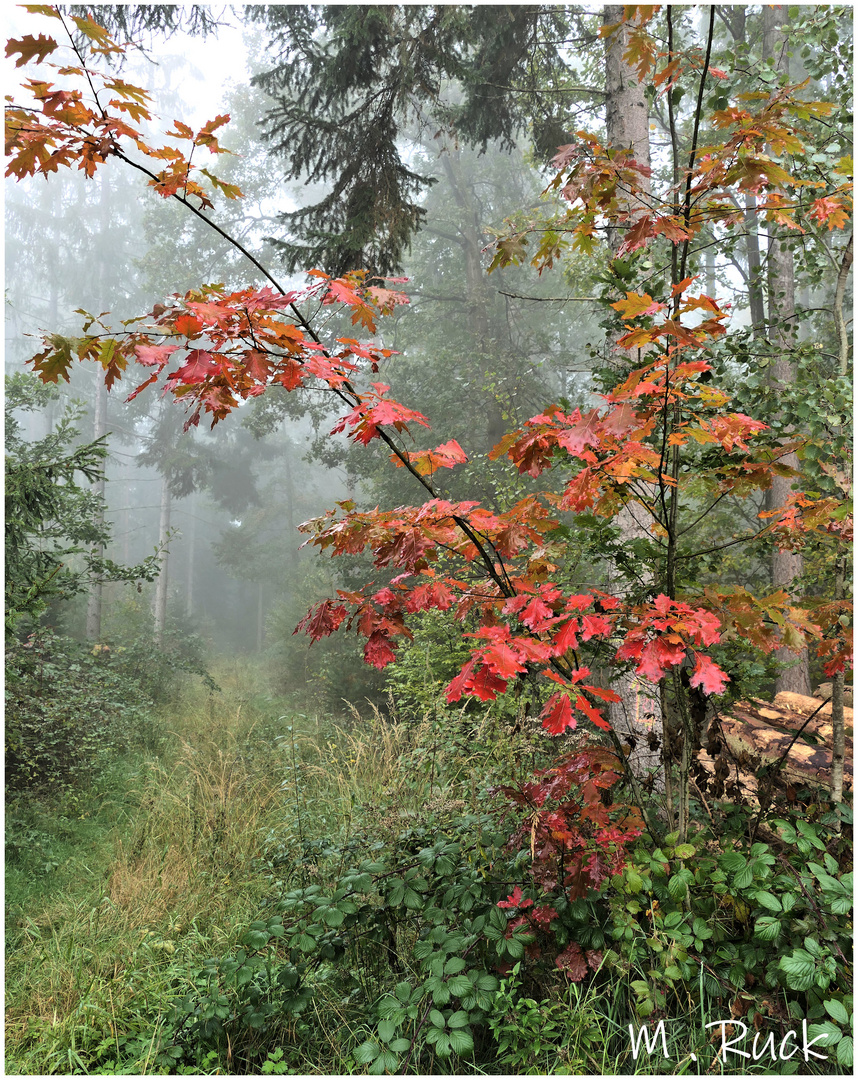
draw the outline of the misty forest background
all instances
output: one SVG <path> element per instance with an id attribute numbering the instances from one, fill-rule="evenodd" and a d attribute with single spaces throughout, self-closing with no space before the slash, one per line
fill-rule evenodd
<path id="1" fill-rule="evenodd" d="M 106 393 L 93 366 L 75 365 L 70 384 L 38 385 L 26 367 L 43 331 L 78 336 L 84 315 L 109 311 L 114 326 L 206 281 L 242 288 L 253 276 L 236 252 L 181 207 L 158 199 L 115 160 L 89 180 L 72 169 L 58 182 L 7 180 L 5 305 L 7 492 L 26 489 L 29 466 L 52 463 L 36 520 L 18 507 L 7 532 L 7 1073 L 231 1072 L 697 1072 L 715 1057 L 704 1023 L 723 1014 L 782 1031 L 805 1015 L 828 1031 L 830 1061 L 800 1066 L 825 1072 L 851 1065 L 850 839 L 830 829 L 825 807 L 775 806 L 788 833 L 748 834 L 749 809 L 723 811 L 720 848 L 710 846 L 711 807 L 696 807 L 698 900 L 674 901 L 689 916 L 687 941 L 674 925 L 658 949 L 641 929 L 661 887 L 651 850 L 632 859 L 639 884 L 574 916 L 592 928 L 591 955 L 617 949 L 614 968 L 573 982 L 509 949 L 507 965 L 475 974 L 456 1011 L 438 990 L 430 1021 L 411 998 L 431 977 L 411 936 L 421 891 L 366 900 L 365 938 L 329 943 L 319 927 L 355 926 L 356 913 L 331 901 L 303 939 L 307 965 L 277 953 L 288 890 L 330 886 L 361 859 L 389 867 L 428 848 L 448 903 L 497 904 L 479 860 L 500 868 L 511 828 L 498 824 L 495 788 L 551 764 L 558 751 L 525 702 L 447 704 L 443 690 L 469 655 L 460 624 L 436 611 L 414 618 L 414 637 L 383 672 L 365 664 L 357 635 L 334 634 L 312 644 L 294 628 L 314 603 L 374 578 L 370 555 L 332 560 L 302 548 L 297 526 L 348 498 L 367 509 L 413 502 L 407 470 L 390 468 L 387 452 L 328 435 L 337 414 L 323 394 L 270 391 L 219 426 L 183 429 L 183 407 L 158 394 Z M 425 91 L 420 70 L 395 121 L 396 167 L 372 147 L 373 113 L 315 130 L 292 104 L 299 89 L 283 72 L 301 35 L 385 39 L 375 21 L 403 19 L 402 9 L 288 9 L 151 8 L 92 8 L 95 19 L 144 45 L 124 59 L 123 78 L 150 89 L 159 115 L 198 124 L 226 111 L 231 116 L 217 173 L 246 196 L 218 207 L 217 222 L 297 289 L 312 266 L 404 276 L 409 303 L 381 322 L 377 341 L 395 351 L 378 377 L 431 419 L 435 445 L 455 438 L 470 454 L 449 485 L 458 497 L 504 502 L 524 480 L 489 468 L 490 447 L 553 400 L 591 407 L 612 346 L 605 332 L 611 251 L 567 252 L 540 275 L 526 261 L 486 273 L 496 239 L 552 212 L 549 159 L 577 128 L 605 130 L 604 11 L 546 7 L 525 67 L 512 9 L 457 9 L 460 55 L 480 55 L 487 84 L 509 71 L 520 87 L 481 102 L 449 71 L 440 73 L 444 108 Z M 713 57 L 737 88 L 802 81 L 837 107 L 818 165 L 824 170 L 848 151 L 852 13 L 834 6 L 792 8 L 776 29 L 791 45 L 787 75 L 767 56 L 763 8 L 718 6 Z M 769 309 L 754 310 L 771 282 L 764 234 L 757 244 L 708 245 L 695 262 L 705 292 L 731 298 L 735 347 L 718 369 L 741 410 L 766 420 L 774 405 L 764 363 Z M 822 229 L 794 262 L 801 380 L 835 387 L 838 346 L 832 311 L 844 236 Z M 360 183 L 337 189 L 343 163 L 379 154 L 377 178 L 389 166 L 410 209 L 408 221 L 378 223 Z M 795 688 L 795 658 L 761 654 L 737 659 L 728 700 Z M 735 558 L 729 549 L 703 572 L 762 590 L 772 581 L 769 557 Z M 788 907 L 766 869 L 787 858 L 820 863 L 814 902 L 796 884 Z M 670 1056 L 631 1057 L 627 1025 L 669 1017 Z M 811 547 L 793 594 L 834 589 L 834 560 Z M 847 430 L 841 384 L 795 419 Z M 668 168 L 665 101 L 650 96 L 653 170 Z M 707 9 L 675 8 L 685 43 L 699 39 Z M 776 970 L 779 956 L 811 955 L 811 981 Z M 800 691 L 825 680 L 819 663 L 805 658 Z M 722 1071 L 773 1071 L 770 1062 L 715 1062 Z M 708 885 L 756 866 L 749 879 L 715 895 Z M 457 978 L 460 943 L 450 939 L 443 979 Z M 581 574 L 594 572 L 593 537 L 581 542 Z M 758 914 L 778 923 L 768 936 L 750 930 Z M 706 944 L 723 921 L 727 953 Z M 383 78 L 393 59 L 378 52 L 373 77 Z M 805 942 L 822 917 L 818 956 Z M 345 316 L 312 310 L 318 324 Z"/>

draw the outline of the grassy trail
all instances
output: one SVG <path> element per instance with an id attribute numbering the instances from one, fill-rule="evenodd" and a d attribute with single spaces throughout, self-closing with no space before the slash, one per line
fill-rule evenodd
<path id="1" fill-rule="evenodd" d="M 304 718 L 286 718 L 280 702 L 254 697 L 252 677 L 238 667 L 219 673 L 220 695 L 190 685 L 158 719 L 165 732 L 161 754 L 129 757 L 113 764 L 94 788 L 45 803 L 12 803 L 7 811 L 6 939 L 6 1072 L 27 1074 L 131 1071 L 152 1072 L 165 1008 L 205 959 L 228 946 L 235 923 L 254 919 L 269 878 L 263 873 L 262 848 L 276 839 L 287 849 L 295 800 L 288 783 L 293 737 L 306 749 L 323 738 L 319 726 Z"/>

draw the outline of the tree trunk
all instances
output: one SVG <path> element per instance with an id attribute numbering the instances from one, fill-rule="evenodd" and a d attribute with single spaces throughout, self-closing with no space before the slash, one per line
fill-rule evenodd
<path id="1" fill-rule="evenodd" d="M 769 370 L 770 385 L 775 390 L 792 385 L 796 378 L 795 366 L 791 358 L 796 338 L 794 257 L 786 242 L 772 236 L 769 244 L 768 267 L 768 291 L 769 295 L 768 338 L 776 348 L 777 357 Z M 763 58 L 774 60 L 776 70 L 789 77 L 789 59 L 786 39 L 782 28 L 787 18 L 787 10 L 781 6 L 763 6 Z M 807 649 L 797 655 L 786 648 L 776 651 L 776 659 L 789 665 L 776 679 L 776 694 L 785 691 L 810 695 L 809 663 Z M 803 558 L 800 553 L 792 551 L 775 551 L 772 556 L 771 575 L 773 587 L 791 592 L 794 582 L 803 574 Z M 767 498 L 768 508 L 773 509 L 783 506 L 793 493 L 793 480 L 789 477 L 774 476 Z M 795 454 L 790 454 L 782 461 L 797 470 L 800 464 Z"/>
<path id="2" fill-rule="evenodd" d="M 842 801 L 845 748 L 845 727 L 843 705 L 844 675 L 840 672 L 833 676 L 832 695 L 832 754 L 831 801 L 835 808 L 838 830 L 840 826 L 840 805 Z M 835 291 L 834 311 L 839 343 L 839 356 L 838 373 L 843 379 L 848 375 L 849 363 L 849 346 L 847 328 L 843 313 L 843 305 L 849 273 L 853 260 L 853 238 L 851 235 L 843 255 Z M 845 555 L 841 554 L 836 563 L 834 598 L 837 603 L 845 597 Z"/>
<path id="3" fill-rule="evenodd" d="M 474 202 L 473 193 L 463 179 L 457 149 L 448 149 L 440 156 L 454 199 L 462 214 L 458 227 L 459 245 L 462 249 L 465 265 L 468 315 L 472 332 L 476 341 L 474 352 L 478 363 L 486 374 L 490 373 L 497 360 L 497 353 L 492 339 L 489 309 L 489 289 L 482 261 L 482 237 L 480 216 Z M 501 403 L 495 393 L 486 399 L 486 434 L 487 450 L 492 447 L 505 435 L 506 427 Z"/>
<path id="4" fill-rule="evenodd" d="M 765 328 L 766 324 L 762 267 L 760 250 L 758 220 L 756 206 L 756 197 L 750 193 L 746 198 L 744 215 L 746 254 L 748 270 L 748 286 L 750 317 L 755 338 L 765 337 Z"/>
<path id="5" fill-rule="evenodd" d="M 196 558 L 196 492 L 192 492 L 188 501 L 188 512 L 189 522 L 186 537 L 187 550 L 185 608 L 187 617 L 191 619 L 194 614 L 194 577 Z"/>
<path id="6" fill-rule="evenodd" d="M 171 496 L 168 480 L 165 475 L 161 480 L 161 491 L 158 545 L 160 550 L 160 570 L 156 585 L 154 608 L 154 632 L 155 640 L 158 645 L 163 644 L 166 622 L 169 553 L 167 547 L 170 528 Z"/>
<path id="7" fill-rule="evenodd" d="M 89 641 L 98 642 L 101 637 L 102 603 L 103 597 L 103 578 L 99 575 L 94 578 L 90 588 L 87 605 L 86 626 L 86 636 Z M 103 379 L 96 373 L 95 407 L 94 414 L 94 439 L 101 439 L 106 433 L 107 391 Z M 94 492 L 102 501 L 105 497 L 105 479 L 103 475 L 94 483 Z M 104 523 L 104 505 L 103 500 L 94 520 L 100 529 Z M 96 544 L 92 550 L 93 557 L 100 558 L 104 556 L 104 545 Z"/>
<path id="8" fill-rule="evenodd" d="M 621 28 L 608 37 L 605 56 L 606 120 L 608 145 L 619 148 L 632 148 L 635 160 L 648 167 L 650 161 L 649 124 L 647 105 L 643 90 L 634 72 L 623 60 L 627 36 L 625 29 Z M 654 730 L 661 737 L 662 711 L 657 688 L 633 672 L 614 678 L 612 689 L 621 696 L 621 701 L 610 705 L 609 717 L 614 730 L 633 745 L 628 759 L 634 773 L 641 777 L 660 768 L 659 752 L 649 749 L 648 738 Z M 635 520 L 630 510 L 624 508 L 615 519 L 621 530 L 621 540 L 624 544 L 646 535 L 646 529 Z M 622 22 L 623 6 L 605 5 L 603 19 L 605 26 Z M 625 202 L 634 220 L 635 209 L 642 209 L 645 204 L 637 193 L 627 192 Z M 616 229 L 610 236 L 611 249 L 616 252 L 622 243 L 622 234 Z M 644 197 L 649 193 L 648 180 L 641 175 L 640 184 Z"/>

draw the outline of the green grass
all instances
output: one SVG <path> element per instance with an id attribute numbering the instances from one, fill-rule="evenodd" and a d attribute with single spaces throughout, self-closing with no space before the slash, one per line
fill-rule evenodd
<path id="1" fill-rule="evenodd" d="M 93 790 L 36 801 L 17 800 L 7 810 L 6 1072 L 27 1074 L 91 1072 L 105 1065 L 133 1072 L 153 1072 L 166 1009 L 207 957 L 228 946 L 236 926 L 254 919 L 268 880 L 259 867 L 262 837 L 275 833 L 289 815 L 282 754 L 277 749 L 278 703 L 257 701 L 248 674 L 233 670 L 220 678 L 225 691 L 215 696 L 191 684 L 161 718 L 171 733 L 161 758 L 129 757 L 114 763 Z"/>

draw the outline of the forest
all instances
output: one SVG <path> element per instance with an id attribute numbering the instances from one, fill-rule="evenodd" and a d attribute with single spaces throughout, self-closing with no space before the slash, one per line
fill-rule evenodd
<path id="1" fill-rule="evenodd" d="M 5 244 L 6 637 L 5 1074 L 852 1075 L 853 1065 L 852 379 L 852 10 L 848 5 L 127 5 L 20 5 L 7 19 Z"/>

